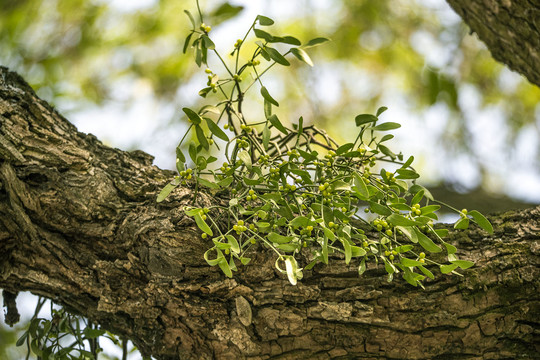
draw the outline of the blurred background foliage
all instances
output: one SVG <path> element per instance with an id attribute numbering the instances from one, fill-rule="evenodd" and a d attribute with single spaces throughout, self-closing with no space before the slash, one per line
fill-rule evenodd
<path id="1" fill-rule="evenodd" d="M 540 89 L 493 60 L 485 47 L 443 0 L 250 0 L 234 1 L 209 0 L 200 2 L 213 29 L 210 35 L 223 55 L 230 54 L 236 39 L 242 36 L 258 13 L 277 19 L 270 33 L 294 35 L 304 41 L 320 36 L 331 38 L 331 43 L 309 50 L 315 68 L 292 60 L 290 68 L 274 69 L 264 83 L 281 105 L 278 113 L 283 121 L 296 122 L 299 116 L 325 129 L 336 138 L 343 141 L 354 126 L 354 116 L 360 113 L 373 112 L 380 106 L 388 106 L 384 120 L 401 122 L 402 128 L 396 134 L 395 148 L 415 157 L 419 172 L 438 198 L 459 208 L 466 207 L 489 212 L 540 203 Z M 20 73 L 44 99 L 53 104 L 82 131 L 91 132 L 110 145 L 128 150 L 140 148 L 156 156 L 156 165 L 174 169 L 175 147 L 187 126 L 180 110 L 184 106 L 197 107 L 214 101 L 198 97 L 197 92 L 206 84 L 206 74 L 195 66 L 190 51 L 184 56 L 181 49 L 191 25 L 182 10 L 189 9 L 196 14 L 195 1 L 169 0 L 1 0 L 0 5 L 0 64 Z M 15 335 L 0 323 L 0 358 L 12 359 Z M 254 107 L 245 110 L 254 119 L 263 115 L 258 92 L 253 91 Z M 216 73 L 223 71 L 216 62 L 209 64 Z"/>

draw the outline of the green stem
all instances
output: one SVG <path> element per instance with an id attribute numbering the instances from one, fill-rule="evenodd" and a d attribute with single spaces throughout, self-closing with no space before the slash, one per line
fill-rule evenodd
<path id="1" fill-rule="evenodd" d="M 196 0 L 196 4 L 197 6 L 198 12 L 200 19 L 201 23 L 205 22 L 203 21 L 203 17 L 200 6 L 199 1 L 200 0 Z"/>

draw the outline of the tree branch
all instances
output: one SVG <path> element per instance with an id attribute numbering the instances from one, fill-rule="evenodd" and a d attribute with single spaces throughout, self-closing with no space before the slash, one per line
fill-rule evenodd
<path id="1" fill-rule="evenodd" d="M 506 65 L 511 69 L 523 75 L 533 84 L 540 86 L 540 6 L 537 1 L 521 0 L 485 0 L 481 1 L 459 0 L 446 0 L 450 5 L 487 46 L 494 59 Z"/>
<path id="2" fill-rule="evenodd" d="M 477 228 L 449 235 L 452 241 L 464 251 L 459 257 L 476 261 L 476 266 L 466 271 L 464 277 L 438 275 L 434 281 L 425 281 L 426 291 L 414 288 L 399 279 L 387 284 L 382 267 L 370 266 L 362 277 L 358 277 L 357 264 L 345 265 L 343 260 L 305 272 L 305 278 L 296 286 L 291 286 L 284 276 L 275 272 L 273 255 L 261 247 L 253 256 L 251 264 L 240 269 L 233 279 L 226 278 L 217 267 L 209 267 L 202 259 L 208 240 L 203 240 L 191 219 L 183 214 L 182 206 L 190 201 L 192 189 L 180 186 L 161 205 L 154 202 L 159 191 L 170 179 L 173 173 L 151 165 L 151 157 L 141 152 L 125 152 L 105 146 L 93 136 L 80 133 L 71 124 L 37 96 L 19 76 L 0 66 L 0 287 L 10 292 L 27 291 L 48 297 L 110 330 L 133 340 L 144 354 L 151 354 L 160 359 L 310 359 L 382 357 L 408 359 L 431 359 L 437 357 L 520 357 L 537 354 L 540 307 L 539 290 L 539 207 L 492 217 L 496 232 L 490 237 Z M 207 192 L 198 195 L 203 206 L 222 201 L 217 194 Z"/>

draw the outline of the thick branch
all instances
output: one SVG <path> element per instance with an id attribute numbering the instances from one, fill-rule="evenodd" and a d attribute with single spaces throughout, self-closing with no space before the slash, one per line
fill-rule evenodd
<path id="1" fill-rule="evenodd" d="M 533 84 L 540 86 L 540 5 L 537 0 L 482 0 L 478 1 L 462 0 L 446 0 L 452 7 L 486 45 L 495 59 L 505 64 L 511 69 L 523 75 Z"/>
<path id="2" fill-rule="evenodd" d="M 162 359 L 268 359 L 391 358 L 410 359 L 498 357 L 534 356 L 540 349 L 536 348 L 539 325 L 539 208 L 493 217 L 496 233 L 491 237 L 476 229 L 461 233 L 451 233 L 454 242 L 466 251 L 460 257 L 476 260 L 477 265 L 467 271 L 464 278 L 440 275 L 433 281 L 426 281 L 426 291 L 414 288 L 399 279 L 386 283 L 383 269 L 373 266 L 359 279 L 356 264 L 346 265 L 340 260 L 329 266 L 315 266 L 296 287 L 274 271 L 272 254 L 260 248 L 249 266 L 242 267 L 233 279 L 226 279 L 219 269 L 207 266 L 202 256 L 208 245 L 200 236 L 191 219 L 184 216 L 181 207 L 191 201 L 192 189 L 179 187 L 161 206 L 155 203 L 156 194 L 173 174 L 150 165 L 152 157 L 140 152 L 129 153 L 106 147 L 92 136 L 80 133 L 32 91 L 18 75 L 0 67 L 0 286 L 9 292 L 27 291 L 46 296 L 88 317 L 106 328 L 133 339 L 142 351 Z M 199 194 L 199 201 L 205 204 L 221 201 L 215 194 Z"/>

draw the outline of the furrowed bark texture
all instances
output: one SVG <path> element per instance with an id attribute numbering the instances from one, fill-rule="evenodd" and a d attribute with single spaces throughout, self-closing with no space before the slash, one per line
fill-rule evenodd
<path id="1" fill-rule="evenodd" d="M 92 136 L 78 133 L 73 126 L 37 96 L 19 76 L 0 67 L 0 287 L 10 292 L 27 291 L 48 297 L 88 317 L 105 328 L 132 339 L 143 352 L 161 359 L 444 359 L 533 358 L 540 352 L 539 257 L 540 207 L 493 217 L 496 232 L 491 236 L 475 228 L 464 232 L 451 232 L 450 239 L 464 251 L 461 257 L 476 261 L 476 266 L 464 272 L 466 277 L 437 275 L 435 281 L 425 281 L 426 291 L 414 288 L 399 278 L 387 284 L 383 269 L 372 266 L 359 279 L 356 264 L 347 267 L 342 260 L 329 266 L 317 266 L 296 286 L 290 285 L 284 276 L 273 270 L 274 255 L 261 248 L 248 266 L 242 267 L 233 279 L 227 279 L 217 267 L 209 267 L 202 258 L 210 240 L 202 240 L 192 220 L 182 214 L 182 206 L 191 202 L 193 191 L 189 187 L 179 188 L 162 204 L 155 203 L 156 195 L 173 174 L 151 165 L 151 157 L 141 152 L 125 152 L 105 146 Z M 222 201 L 219 197 L 202 191 L 197 198 L 205 205 Z"/>
<path id="2" fill-rule="evenodd" d="M 540 0 L 446 0 L 451 6 L 487 46 L 493 56 L 496 60 L 505 64 L 511 69 L 523 75 L 533 84 L 540 86 Z"/>

